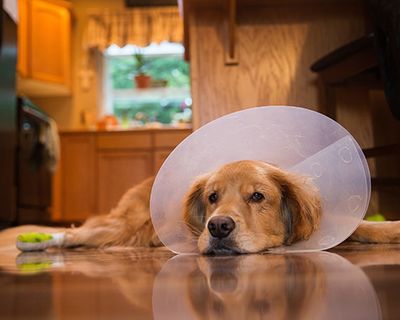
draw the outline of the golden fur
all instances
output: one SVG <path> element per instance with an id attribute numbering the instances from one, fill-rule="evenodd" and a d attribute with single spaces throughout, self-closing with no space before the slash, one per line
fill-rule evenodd
<path id="1" fill-rule="evenodd" d="M 155 246 L 160 246 L 161 244 L 155 232 L 150 219 L 149 203 L 150 199 L 151 188 L 155 178 L 149 178 L 138 185 L 128 190 L 123 196 L 116 207 L 107 215 L 97 216 L 88 219 L 81 227 L 69 229 L 66 233 L 65 246 L 70 247 L 80 246 L 93 247 L 126 246 L 144 247 Z"/>
<path id="2" fill-rule="evenodd" d="M 198 239 L 198 246 L 201 253 L 210 254 L 254 253 L 285 244 L 289 245 L 297 241 L 307 239 L 318 228 L 322 209 L 318 191 L 306 177 L 285 171 L 265 162 L 248 160 L 230 163 L 215 171 L 199 178 L 193 183 L 184 200 L 185 208 L 183 217 L 189 228 Z M 141 184 L 127 191 L 118 204 L 108 215 L 94 217 L 85 222 L 83 226 L 67 230 L 65 243 L 66 247 L 84 246 L 89 247 L 132 246 L 161 246 L 151 222 L 149 208 L 149 201 L 151 189 L 154 179 L 146 180 Z M 400 222 L 373 223 L 363 222 L 351 238 L 361 242 L 400 243 Z M 212 235 L 212 227 L 216 228 L 217 236 Z"/>

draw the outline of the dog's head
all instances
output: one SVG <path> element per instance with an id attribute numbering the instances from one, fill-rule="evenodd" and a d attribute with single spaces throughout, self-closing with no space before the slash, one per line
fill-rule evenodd
<path id="1" fill-rule="evenodd" d="M 246 160 L 228 164 L 214 172 L 198 178 L 192 186 L 186 197 L 185 204 L 184 220 L 191 230 L 198 238 L 198 247 L 201 253 L 214 254 L 251 253 L 282 245 L 289 245 L 297 241 L 308 239 L 317 228 L 319 224 L 321 213 L 321 206 L 319 192 L 310 182 L 308 178 L 295 174 L 286 172 L 272 165 L 259 161 Z"/>

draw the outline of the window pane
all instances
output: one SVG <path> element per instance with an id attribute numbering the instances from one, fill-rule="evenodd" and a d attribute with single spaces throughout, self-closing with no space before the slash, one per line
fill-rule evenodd
<path id="1" fill-rule="evenodd" d="M 142 125 L 147 123 L 156 121 L 164 124 L 170 124 L 182 122 L 186 123 L 191 122 L 191 104 L 190 89 L 189 66 L 183 59 L 182 54 L 154 54 L 154 47 L 151 54 L 141 54 L 145 50 L 140 50 L 140 55 L 108 55 L 106 61 L 110 86 L 109 90 L 114 114 L 119 118 L 120 122 L 127 126 L 132 125 Z M 142 74 L 150 77 L 148 87 L 142 88 L 135 80 L 135 76 Z"/>

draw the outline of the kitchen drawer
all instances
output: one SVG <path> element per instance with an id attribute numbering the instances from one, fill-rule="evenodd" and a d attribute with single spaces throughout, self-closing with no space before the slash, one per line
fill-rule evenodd
<path id="1" fill-rule="evenodd" d="M 141 149 L 139 150 L 147 149 L 151 149 L 152 146 L 151 135 L 149 132 L 129 132 L 125 133 L 106 133 L 98 135 L 96 145 L 97 149 L 105 150 L 128 149 Z"/>
<path id="2" fill-rule="evenodd" d="M 177 146 L 180 142 L 190 135 L 191 131 L 192 130 L 178 130 L 174 131 L 167 131 L 155 132 L 154 135 L 154 144 L 155 148 L 173 148 Z"/>

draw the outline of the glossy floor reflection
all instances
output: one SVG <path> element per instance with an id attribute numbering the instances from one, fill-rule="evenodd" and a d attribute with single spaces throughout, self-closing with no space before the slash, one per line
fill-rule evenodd
<path id="1" fill-rule="evenodd" d="M 175 256 L 165 249 L 143 249 L 112 251 L 66 251 L 17 254 L 13 251 L 0 253 L 0 319 L 125 319 L 276 319 L 396 319 L 400 317 L 400 307 L 397 302 L 400 285 L 400 246 L 379 246 L 346 244 L 338 247 L 331 252 L 249 255 L 227 257 Z"/>

